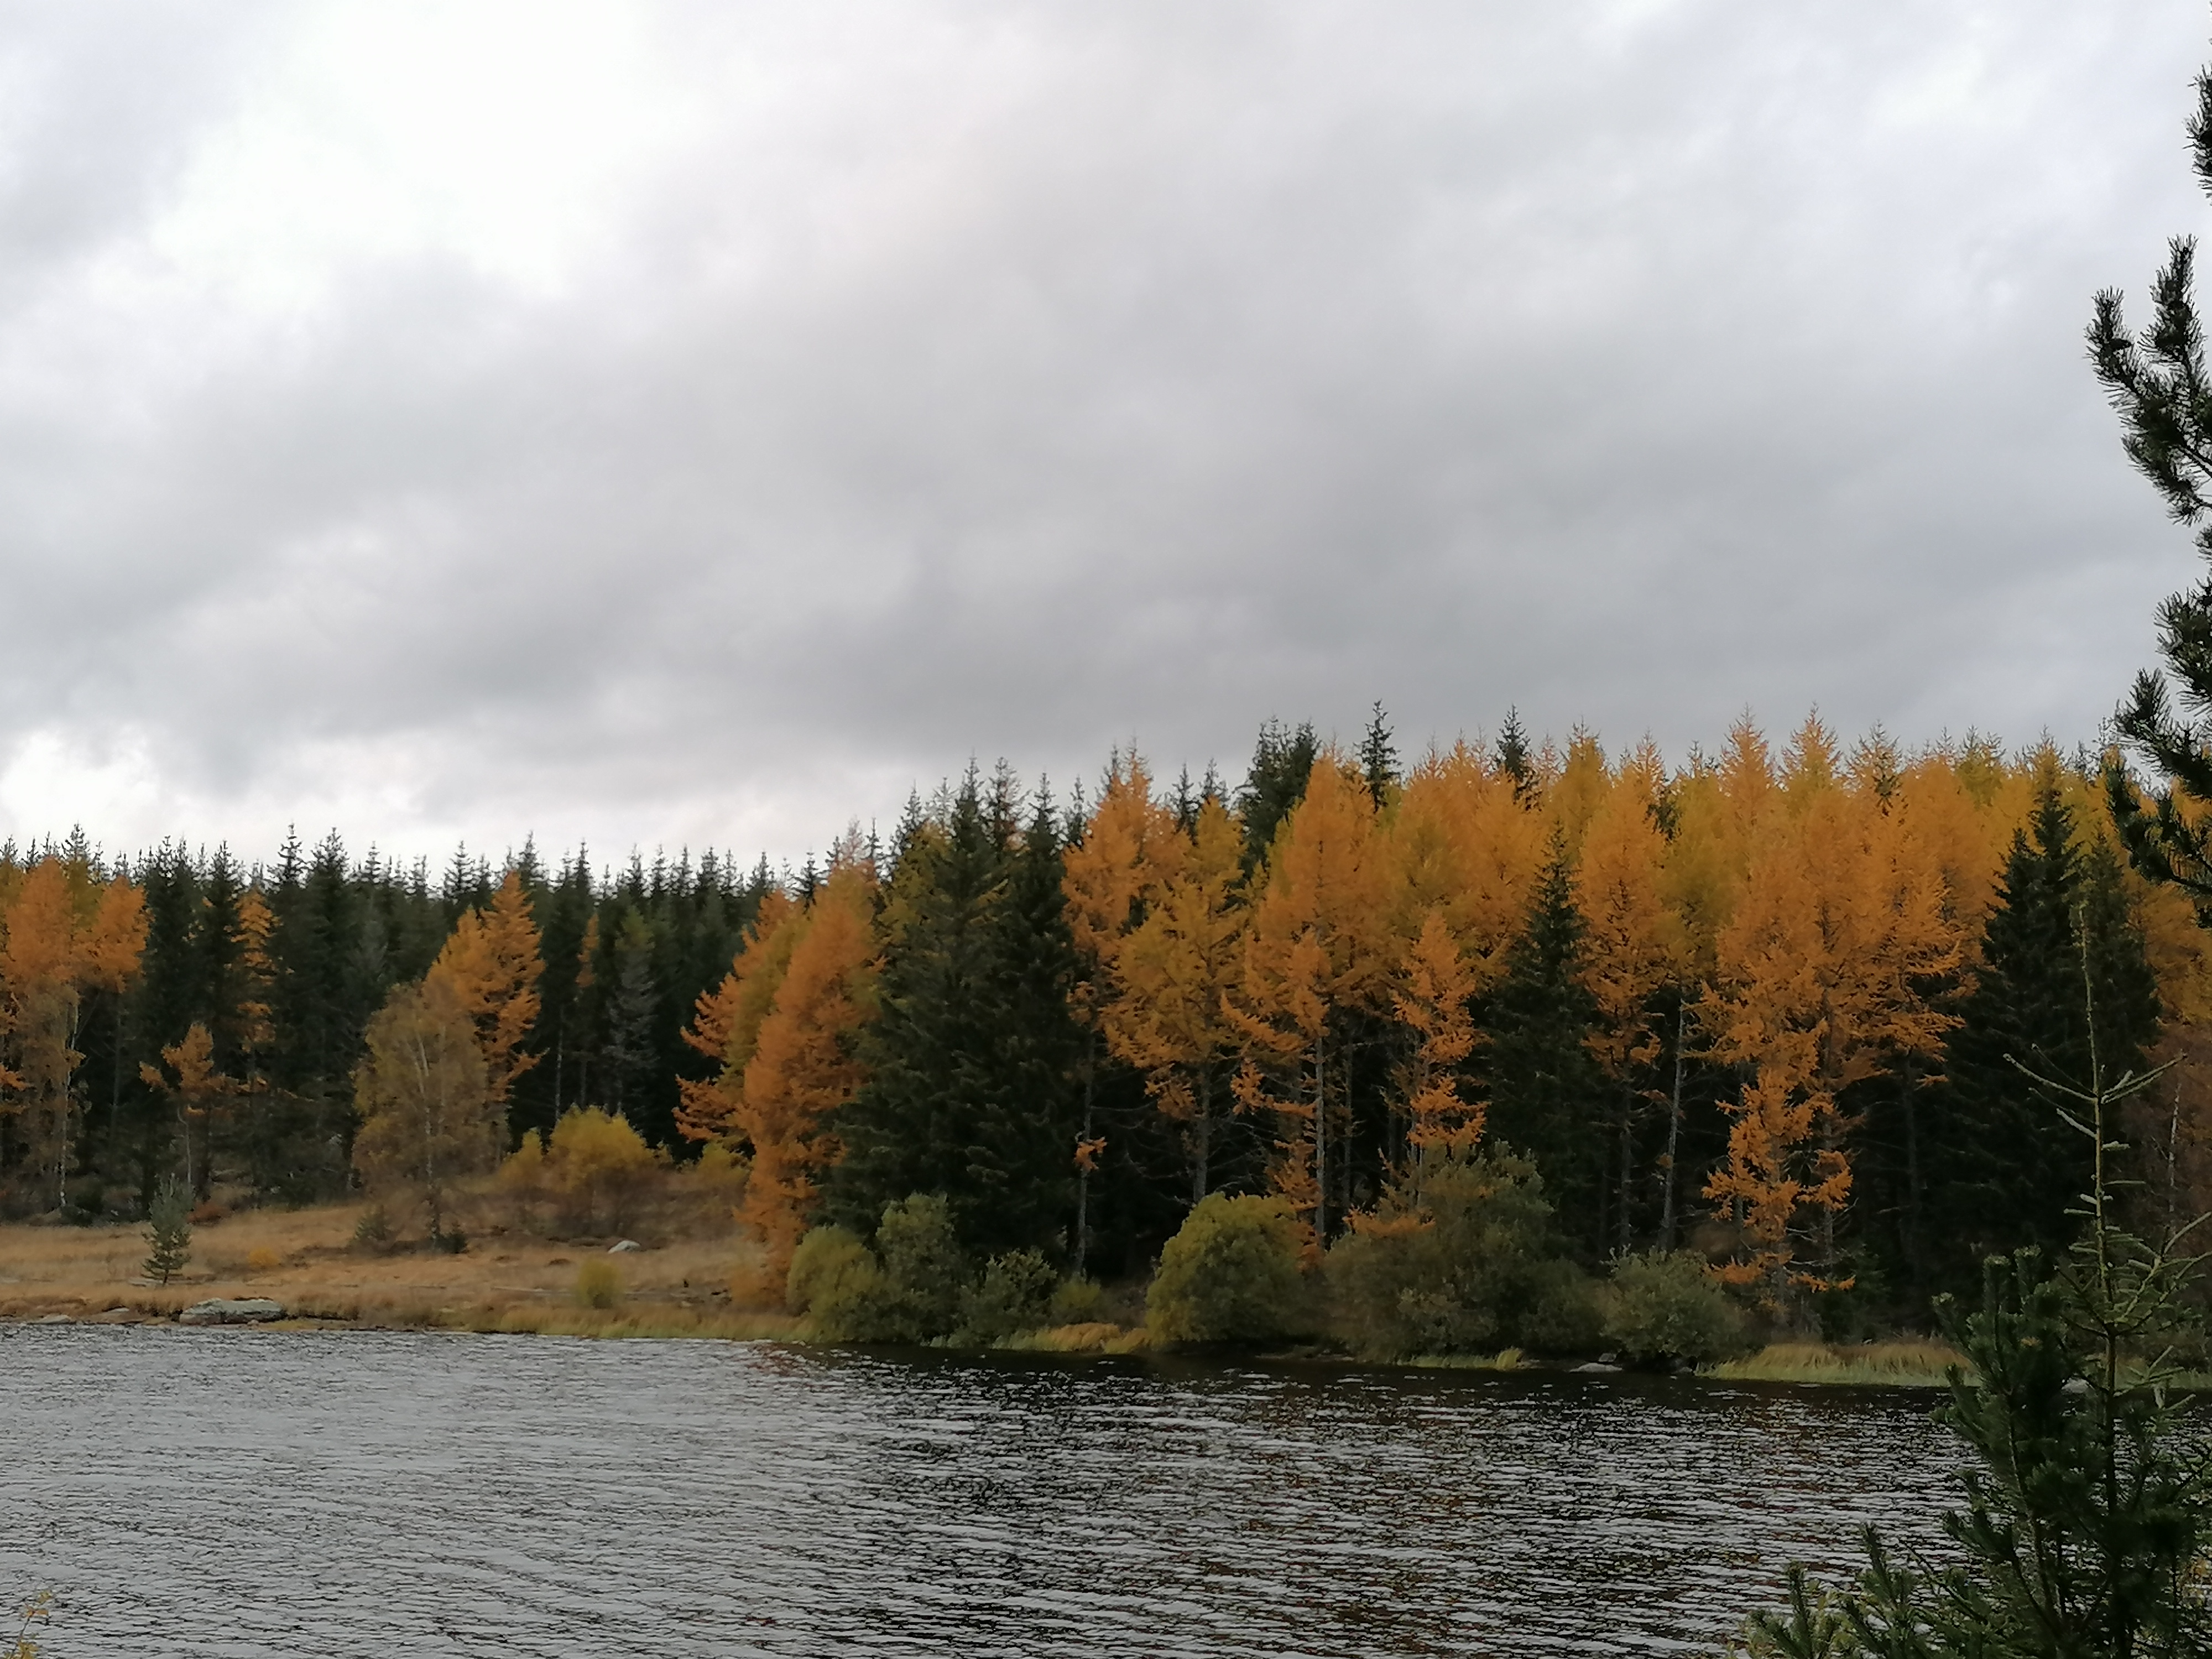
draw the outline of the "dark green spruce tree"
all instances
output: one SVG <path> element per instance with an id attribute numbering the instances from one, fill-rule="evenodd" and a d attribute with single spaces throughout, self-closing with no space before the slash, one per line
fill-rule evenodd
<path id="1" fill-rule="evenodd" d="M 1255 868 L 1265 858 L 1279 827 L 1303 799 L 1321 746 L 1313 726 L 1306 721 L 1293 730 L 1272 718 L 1261 727 L 1246 781 L 1237 793 L 1235 803 L 1245 829 L 1245 868 Z"/>
<path id="2" fill-rule="evenodd" d="M 2086 1076 L 2092 1041 L 2118 1073 L 2140 1069 L 2156 1034 L 2159 1012 L 2154 978 L 2128 908 L 2116 859 L 2101 843 L 2076 846 L 2074 821 L 2054 782 L 2045 781 L 2027 824 L 2015 832 L 1982 942 L 1982 966 L 1945 1048 L 1948 1100 L 1938 1115 L 1939 1172 L 1958 1249 L 1942 1277 L 1962 1289 L 1978 1281 L 1984 1256 L 2031 1244 L 2054 1256 L 2066 1249 L 2079 1226 L 2073 1212 L 2087 1176 L 2087 1151 L 2045 1092 L 2023 1082 L 2021 1065 L 2067 1077 Z M 2087 960 L 2098 1028 L 2090 1031 L 2081 982 Z"/>
<path id="3" fill-rule="evenodd" d="M 868 1080 L 836 1119 L 846 1155 L 830 1176 L 826 1204 L 832 1218 L 868 1233 L 889 1203 L 918 1194 L 943 1195 L 964 1246 L 980 1255 L 1030 1247 L 1065 1251 L 1073 1219 L 1078 1074 L 1083 1042 L 1067 1004 L 1076 965 L 1062 908 L 1060 836 L 1048 804 L 1040 799 L 1022 823 L 1012 781 L 1002 769 L 987 789 L 973 769 L 935 814 L 911 811 L 899 835 L 884 900 L 887 939 L 878 989 L 880 1013 L 861 1037 Z"/>
<path id="4" fill-rule="evenodd" d="M 1534 1160 L 1554 1198 L 1561 1227 L 1582 1254 L 1595 1259 L 1603 1255 L 1610 1232 L 1606 1214 L 1605 1141 L 1594 1129 L 1607 1087 L 1586 1042 L 1598 1018 L 1595 1005 L 1582 980 L 1583 924 L 1574 902 L 1571 861 L 1563 840 L 1556 835 L 1523 931 L 1509 952 L 1504 975 L 1481 1004 L 1481 1024 L 1489 1041 L 1478 1053 L 1490 1103 L 1487 1133 Z"/>

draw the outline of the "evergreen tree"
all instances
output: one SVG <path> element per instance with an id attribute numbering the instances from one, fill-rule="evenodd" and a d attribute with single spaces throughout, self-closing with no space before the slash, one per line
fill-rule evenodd
<path id="1" fill-rule="evenodd" d="M 2150 768 L 2154 778 L 2146 800 L 2117 757 L 2109 762 L 2105 776 L 2112 810 L 2136 867 L 2154 879 L 2176 882 L 2196 899 L 2201 915 L 2212 916 L 2212 823 L 2201 809 L 2212 800 L 2212 574 L 2165 600 L 2157 615 L 2163 670 L 2142 671 L 2114 719 L 2117 732 Z M 2153 321 L 2138 335 L 2127 331 L 2118 289 L 2097 294 L 2087 339 L 2094 368 L 2122 422 L 2124 453 L 2159 491 L 2173 521 L 2196 526 L 2198 550 L 2212 560 L 2212 392 L 2194 293 L 2195 238 L 2177 237 L 2152 287 Z M 2212 70 L 2197 79 L 2197 103 L 2187 129 L 2198 185 L 2212 195 Z"/>
<path id="2" fill-rule="evenodd" d="M 1246 781 L 1237 793 L 1236 805 L 1244 826 L 1246 841 L 1245 866 L 1248 871 L 1263 862 L 1279 827 L 1303 799 L 1321 747 L 1311 723 L 1302 723 L 1293 731 L 1273 718 L 1261 727 Z"/>
<path id="3" fill-rule="evenodd" d="M 1512 779 L 1516 798 L 1526 804 L 1536 785 L 1537 777 L 1526 734 L 1518 719 L 1517 708 L 1508 708 L 1492 754 L 1498 770 Z"/>
<path id="4" fill-rule="evenodd" d="M 657 1000 L 653 969 L 653 934 L 638 908 L 633 904 L 624 908 L 611 943 L 613 972 L 606 1006 L 605 1045 L 601 1057 L 605 1103 L 626 1118 L 633 1109 L 643 1108 L 647 1079 L 653 1057 L 653 1024 Z"/>
<path id="5" fill-rule="evenodd" d="M 1399 759 L 1382 704 L 1378 699 L 1372 706 L 1370 720 L 1358 754 L 1363 777 L 1378 811 L 1387 805 L 1391 793 L 1399 786 Z"/>
<path id="6" fill-rule="evenodd" d="M 1060 838 L 1048 802 L 1038 800 L 1024 828 L 1003 772 L 987 796 L 972 768 L 940 815 L 903 825 L 884 901 L 885 937 L 878 1019 L 863 1032 L 859 1050 L 868 1079 L 834 1121 L 846 1155 L 829 1178 L 828 1211 L 854 1231 L 869 1231 L 887 1205 L 916 1193 L 945 1197 L 963 1243 L 980 1252 L 1061 1244 L 1070 1222 L 1074 1169 L 1074 1080 L 1082 1043 L 1067 1001 L 1076 968 L 1063 912 Z"/>
<path id="7" fill-rule="evenodd" d="M 2129 915 L 2115 859 L 2100 842 L 2076 848 L 2073 817 L 2054 784 L 2046 780 L 2027 825 L 2014 833 L 1995 903 L 1984 928 L 1982 969 L 1947 1044 L 1945 1064 L 1952 1108 L 1937 1143 L 1956 1204 L 1952 1227 L 1961 1248 L 1951 1267 L 1954 1281 L 1970 1284 L 1983 1256 L 2029 1244 L 2062 1253 L 2075 1231 L 2070 1212 L 2086 1181 L 2087 1152 L 2045 1093 L 2023 1085 L 2019 1066 L 2068 1076 L 2087 1075 L 2093 1033 L 2085 1010 L 2082 975 L 2085 951 L 2097 1016 L 2094 1040 L 2106 1065 L 2121 1075 L 2141 1067 L 2159 1023 L 2156 988 L 2139 931 Z"/>
<path id="8" fill-rule="evenodd" d="M 1480 1061 L 1489 1097 L 1488 1133 L 1535 1162 L 1577 1246 L 1591 1257 L 1602 1256 L 1609 1241 L 1604 1204 L 1604 1141 L 1593 1127 L 1607 1095 L 1607 1084 L 1588 1044 L 1601 1014 L 1584 979 L 1583 920 L 1576 902 L 1571 861 L 1563 838 L 1556 835 L 1523 931 L 1510 950 L 1504 977 L 1485 1000 L 1482 1024 L 1489 1040 Z"/>

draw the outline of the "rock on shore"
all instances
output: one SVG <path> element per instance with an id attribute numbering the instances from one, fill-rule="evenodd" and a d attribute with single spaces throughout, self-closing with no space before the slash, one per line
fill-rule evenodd
<path id="1" fill-rule="evenodd" d="M 286 1316 L 283 1304 L 267 1298 L 214 1298 L 198 1303 L 182 1310 L 177 1316 L 179 1324 L 249 1324 L 277 1320 Z"/>

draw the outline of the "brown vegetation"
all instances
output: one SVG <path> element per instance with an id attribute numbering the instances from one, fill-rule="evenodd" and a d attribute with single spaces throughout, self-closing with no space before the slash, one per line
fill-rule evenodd
<path id="1" fill-rule="evenodd" d="M 166 1316 L 208 1297 L 268 1297 L 307 1322 L 569 1334 L 757 1337 L 787 1334 L 791 1322 L 778 1314 L 731 1309 L 727 1286 L 733 1272 L 749 1268 L 756 1247 L 731 1237 L 727 1226 L 678 1233 L 642 1230 L 641 1248 L 619 1255 L 622 1296 L 614 1308 L 580 1308 L 574 1300 L 580 1262 L 606 1260 L 611 1238 L 549 1239 L 514 1230 L 498 1218 L 503 1202 L 486 1189 L 461 1198 L 456 1213 L 471 1224 L 467 1249 L 456 1254 L 406 1243 L 380 1252 L 354 1242 L 370 1206 L 362 1201 L 298 1210 L 246 1210 L 196 1229 L 188 1266 L 167 1287 L 149 1284 L 140 1272 L 147 1245 L 139 1227 L 0 1226 L 0 1318 L 35 1318 L 58 1313 L 76 1318 Z M 672 1219 L 673 1208 L 663 1202 L 659 1219 Z"/>

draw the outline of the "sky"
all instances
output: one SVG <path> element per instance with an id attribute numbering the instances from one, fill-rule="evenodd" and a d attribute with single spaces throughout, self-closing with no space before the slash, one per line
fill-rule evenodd
<path id="1" fill-rule="evenodd" d="M 1159 772 L 1241 769 L 1269 716 L 1354 739 L 1379 698 L 1407 750 L 1492 734 L 1509 706 L 1534 731 L 1711 747 L 1747 708 L 1778 736 L 1815 708 L 1840 731 L 2090 741 L 2152 647 L 2155 603 L 2197 574 L 2190 541 L 2127 466 L 2081 342 L 2096 289 L 2142 293 L 2169 238 L 2211 223 L 2181 133 L 2212 24 L 2204 0 L 1209 0 L 416 3 L 0 4 L 0 833 L 87 832 L 113 850 L 174 838 L 266 854 L 288 829 L 438 860 L 452 848 L 726 848 L 794 861 L 978 759 L 1071 785 L 1133 742 Z"/>

